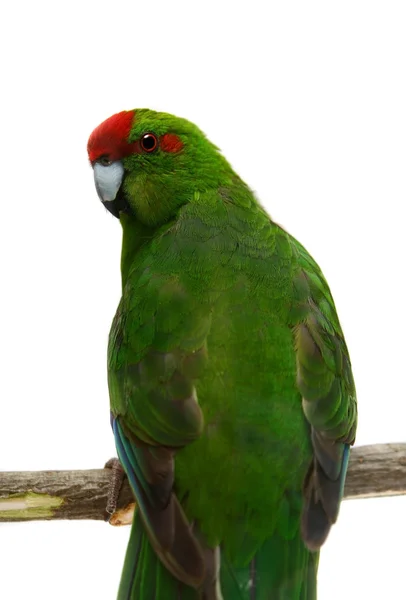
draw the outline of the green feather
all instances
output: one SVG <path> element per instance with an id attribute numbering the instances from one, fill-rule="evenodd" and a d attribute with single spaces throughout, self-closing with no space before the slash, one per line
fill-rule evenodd
<path id="1" fill-rule="evenodd" d="M 315 599 L 319 549 L 337 517 L 344 482 L 349 444 L 354 442 L 357 415 L 355 390 L 349 356 L 330 290 L 318 266 L 301 245 L 269 217 L 245 183 L 235 173 L 216 147 L 193 124 L 173 116 L 144 109 L 135 111 L 130 134 L 111 155 L 121 152 L 125 173 L 121 189 L 127 209 L 119 215 L 123 229 L 122 270 L 123 295 L 110 332 L 108 361 L 111 410 L 121 432 L 121 458 L 133 483 L 140 510 L 133 526 L 118 599 L 220 600 L 222 591 L 224 600 Z M 181 140 L 176 152 L 165 151 L 165 145 L 150 153 L 139 151 L 141 138 L 148 131 L 161 141 L 167 133 Z M 126 152 L 126 143 L 136 150 Z"/>

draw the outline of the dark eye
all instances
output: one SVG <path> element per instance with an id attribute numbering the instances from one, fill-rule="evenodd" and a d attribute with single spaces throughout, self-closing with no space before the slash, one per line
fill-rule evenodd
<path id="1" fill-rule="evenodd" d="M 103 166 L 110 166 L 112 163 L 108 156 L 102 156 L 96 161 L 99 163 Z"/>
<path id="2" fill-rule="evenodd" d="M 156 150 L 158 146 L 158 142 L 157 138 L 154 134 L 150 133 L 145 133 L 142 137 L 140 142 L 141 144 L 142 149 L 146 152 L 150 153 Z"/>

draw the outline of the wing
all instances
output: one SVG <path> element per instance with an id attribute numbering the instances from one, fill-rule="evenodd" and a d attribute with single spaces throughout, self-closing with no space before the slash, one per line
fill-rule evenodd
<path id="1" fill-rule="evenodd" d="M 325 540 L 332 524 L 336 521 L 343 492 L 349 457 L 349 447 L 354 443 L 357 420 L 356 394 L 349 355 L 329 288 L 318 266 L 299 243 L 292 238 L 293 249 L 298 262 L 298 269 L 293 282 L 293 299 L 291 311 L 291 322 L 294 327 L 297 363 L 297 384 L 302 397 L 302 408 L 310 425 L 313 450 L 313 459 L 304 483 L 304 506 L 302 514 L 302 531 L 303 539 L 310 549 L 317 550 Z"/>
<path id="2" fill-rule="evenodd" d="M 206 339 L 212 321 L 209 306 L 199 299 L 197 292 L 192 293 L 181 276 L 166 270 L 164 258 L 158 266 L 153 264 L 153 252 L 145 263 L 134 269 L 123 292 L 123 297 L 112 325 L 109 342 L 109 385 L 114 432 L 118 454 L 130 481 L 145 528 L 155 552 L 173 575 L 188 585 L 196 587 L 202 582 L 205 567 L 201 549 L 194 536 L 173 490 L 174 474 L 174 458 L 177 451 L 199 437 L 203 428 L 203 416 L 197 400 L 194 383 L 203 371 L 207 360 Z"/>

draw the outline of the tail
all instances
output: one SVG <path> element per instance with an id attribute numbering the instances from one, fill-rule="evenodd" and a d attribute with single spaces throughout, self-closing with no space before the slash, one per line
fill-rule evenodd
<path id="1" fill-rule="evenodd" d="M 157 556 L 146 534 L 138 512 L 136 511 L 130 534 L 118 593 L 117 600 L 202 600 L 206 597 L 193 588 L 182 583 L 170 573 Z M 207 600 L 222 600 L 221 595 L 217 597 L 208 597 Z"/>
<path id="2" fill-rule="evenodd" d="M 237 569 L 223 555 L 221 563 L 221 588 L 224 600 L 317 600 L 317 572 L 319 556 L 319 552 L 310 552 L 304 544 L 299 530 L 293 539 L 287 540 L 277 534 L 266 540 L 246 567 Z"/>
<path id="3" fill-rule="evenodd" d="M 226 556 L 221 556 L 220 581 L 216 590 L 208 596 L 203 590 L 198 591 L 182 583 L 167 570 L 155 553 L 146 535 L 139 515 L 137 514 L 132 525 L 117 600 L 317 600 L 317 572 L 319 552 L 310 552 L 304 545 L 299 530 L 293 539 L 285 540 L 277 534 L 265 541 L 249 564 L 241 568 L 236 568 Z"/>

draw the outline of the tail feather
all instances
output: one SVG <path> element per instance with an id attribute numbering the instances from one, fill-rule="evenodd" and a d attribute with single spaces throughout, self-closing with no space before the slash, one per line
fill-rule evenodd
<path id="1" fill-rule="evenodd" d="M 299 533 L 292 539 L 284 540 L 278 533 L 263 543 L 252 560 L 245 567 L 235 567 L 227 556 L 221 556 L 220 575 L 220 585 L 214 588 L 197 590 L 182 583 L 169 572 L 157 556 L 144 530 L 139 513 L 133 523 L 123 569 L 117 600 L 317 600 L 317 572 L 319 553 L 309 551 L 304 544 Z"/>
<path id="2" fill-rule="evenodd" d="M 136 572 L 139 568 L 139 564 L 142 546 L 142 538 L 144 535 L 142 529 L 137 522 L 139 518 L 136 513 L 131 528 L 130 536 L 126 552 L 125 559 L 122 571 L 118 596 L 118 600 L 129 600 L 132 596 L 132 591 L 135 586 L 135 582 Z"/>
<path id="3" fill-rule="evenodd" d="M 317 600 L 317 573 L 319 552 L 311 552 L 305 547 L 298 531 L 294 539 L 285 540 L 277 534 L 265 541 L 249 564 L 242 568 L 235 568 L 227 558 L 223 556 L 221 564 L 221 587 L 224 600 Z"/>
<path id="4" fill-rule="evenodd" d="M 127 549 L 118 593 L 117 600 L 202 600 L 196 590 L 179 582 L 164 566 L 155 553 L 144 530 L 139 514 L 136 514 L 131 528 L 130 537 Z"/>

